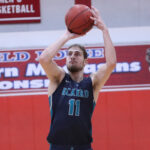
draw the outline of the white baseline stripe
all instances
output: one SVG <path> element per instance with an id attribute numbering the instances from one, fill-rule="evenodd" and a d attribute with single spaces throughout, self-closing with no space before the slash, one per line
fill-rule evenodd
<path id="1" fill-rule="evenodd" d="M 34 92 L 32 93 L 17 93 L 13 94 L 15 93 L 5 94 L 1 94 L 0 97 L 4 97 L 15 96 L 23 96 L 36 95 L 47 95 L 47 92 Z"/>
<path id="2" fill-rule="evenodd" d="M 150 87 L 142 87 L 140 88 L 123 88 L 109 89 L 102 89 L 101 92 L 112 92 L 125 91 L 133 91 L 146 90 L 150 90 Z"/>
<path id="3" fill-rule="evenodd" d="M 20 18 L 6 18 L 0 19 L 0 21 L 13 21 L 26 20 L 38 20 L 42 18 L 40 17 L 22 17 Z"/>
<path id="4" fill-rule="evenodd" d="M 113 88 L 129 88 L 133 87 L 131 88 L 142 87 L 150 87 L 150 84 L 134 84 L 132 85 L 116 85 L 104 86 L 103 89 L 110 88 L 110 89 Z"/>
<path id="5" fill-rule="evenodd" d="M 121 88 L 111 89 L 102 89 L 101 92 L 111 92 L 126 91 L 133 91 L 146 90 L 150 90 L 150 87 L 143 87 L 141 88 L 123 88 L 119 89 Z M 47 92 L 34 92 L 30 93 L 32 92 L 28 93 L 29 92 L 25 93 L 16 93 L 4 94 L 0 94 L 0 97 L 17 96 L 22 96 L 37 95 L 47 95 Z"/>
<path id="6" fill-rule="evenodd" d="M 47 91 L 48 93 L 48 89 L 28 89 L 26 90 L 11 90 L 13 91 L 9 90 L 5 91 L 0 91 L 0 93 L 26 93 L 39 92 L 46 92 Z"/>

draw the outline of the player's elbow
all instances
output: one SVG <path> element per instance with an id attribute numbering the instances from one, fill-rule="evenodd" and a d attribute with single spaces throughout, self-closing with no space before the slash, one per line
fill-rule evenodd
<path id="1" fill-rule="evenodd" d="M 112 68 L 115 68 L 116 67 L 117 61 L 115 59 L 115 61 L 111 63 Z"/>
<path id="2" fill-rule="evenodd" d="M 114 70 L 116 66 L 116 62 L 112 64 L 112 70 Z"/>
<path id="3" fill-rule="evenodd" d="M 46 61 L 45 57 L 41 54 L 39 58 L 39 62 L 41 65 L 45 63 L 46 63 Z"/>
<path id="4" fill-rule="evenodd" d="M 52 59 L 47 56 L 46 54 L 42 53 L 39 58 L 39 62 L 41 65 L 44 64 L 50 63 Z"/>
<path id="5" fill-rule="evenodd" d="M 117 62 L 115 61 L 112 62 L 107 64 L 108 68 L 112 70 L 114 70 L 116 66 Z"/>

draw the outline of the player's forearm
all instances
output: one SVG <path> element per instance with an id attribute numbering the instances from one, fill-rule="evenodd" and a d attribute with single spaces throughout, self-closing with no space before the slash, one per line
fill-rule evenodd
<path id="1" fill-rule="evenodd" d="M 108 29 L 107 28 L 102 31 L 103 32 L 104 44 L 105 48 L 105 52 L 106 64 L 110 67 L 114 68 L 116 64 L 116 60 L 117 62 L 116 58 L 116 54 L 115 49 L 113 45 L 112 41 L 110 37 Z"/>
<path id="2" fill-rule="evenodd" d="M 40 60 L 39 58 L 40 63 L 46 62 L 50 62 L 57 53 L 62 47 L 69 39 L 65 34 L 63 35 L 54 43 L 45 49 L 40 56 Z"/>

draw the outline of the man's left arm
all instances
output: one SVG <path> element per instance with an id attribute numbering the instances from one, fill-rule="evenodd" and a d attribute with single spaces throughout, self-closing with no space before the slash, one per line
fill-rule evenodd
<path id="1" fill-rule="evenodd" d="M 107 28 L 101 32 L 103 32 L 104 43 L 105 53 L 105 55 L 106 63 L 101 66 L 100 67 L 97 72 L 93 73 L 92 76 L 93 87 L 95 92 L 97 93 L 103 86 L 108 79 L 110 75 L 114 69 L 116 65 L 116 54 L 115 49 L 113 45 L 108 31 Z"/>
<path id="2" fill-rule="evenodd" d="M 115 49 L 113 45 L 112 40 L 111 40 L 109 32 L 106 26 L 102 20 L 98 10 L 96 8 L 92 7 L 92 9 L 93 17 L 91 17 L 95 22 L 95 26 L 101 30 L 103 34 L 104 44 L 105 51 L 105 55 L 106 63 L 101 66 L 100 67 L 97 72 L 96 72 L 91 75 L 92 81 L 94 92 L 94 97 L 95 101 L 97 101 L 98 95 L 100 90 L 108 79 L 110 75 L 114 69 L 116 65 L 116 54 Z"/>

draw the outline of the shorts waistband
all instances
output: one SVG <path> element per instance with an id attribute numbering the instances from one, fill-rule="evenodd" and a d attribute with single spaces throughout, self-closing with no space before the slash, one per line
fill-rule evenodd
<path id="1" fill-rule="evenodd" d="M 85 150 L 83 149 L 87 150 L 85 149 L 91 149 L 91 144 L 83 145 L 63 145 L 49 144 L 52 146 L 50 146 L 52 150 L 55 149 L 68 150 Z"/>

